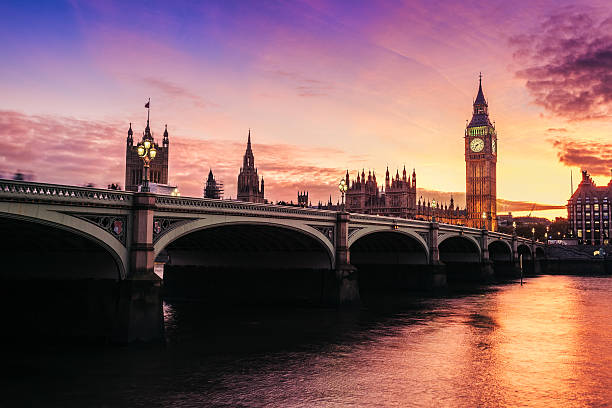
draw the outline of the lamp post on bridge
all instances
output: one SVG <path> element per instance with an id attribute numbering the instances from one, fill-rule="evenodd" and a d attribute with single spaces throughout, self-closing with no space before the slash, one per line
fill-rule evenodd
<path id="1" fill-rule="evenodd" d="M 137 152 L 140 158 L 142 158 L 144 165 L 143 178 L 143 182 L 141 190 L 143 192 L 149 192 L 149 173 L 150 163 L 156 156 L 156 150 L 154 141 L 152 137 L 145 136 L 141 142 L 137 146 Z"/>
<path id="2" fill-rule="evenodd" d="M 341 210 L 344 211 L 345 209 L 345 194 L 348 189 L 348 185 L 346 183 L 345 179 L 341 179 L 341 180 L 338 186 L 339 190 L 341 193 Z"/>

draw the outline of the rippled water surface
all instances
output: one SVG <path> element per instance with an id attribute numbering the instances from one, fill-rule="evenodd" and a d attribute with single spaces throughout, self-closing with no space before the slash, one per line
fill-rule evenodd
<path id="1" fill-rule="evenodd" d="M 527 280 L 523 287 L 514 284 L 494 287 L 483 293 L 451 298 L 415 299 L 401 307 L 382 303 L 375 307 L 352 312 L 329 309 L 276 311 L 259 310 L 222 315 L 198 304 L 165 304 L 167 345 L 96 348 L 44 346 L 30 352 L 5 350 L 1 400 L 8 406 L 200 406 L 257 407 L 431 406 L 464 407 L 489 406 L 612 406 L 612 277 L 545 276 Z"/>

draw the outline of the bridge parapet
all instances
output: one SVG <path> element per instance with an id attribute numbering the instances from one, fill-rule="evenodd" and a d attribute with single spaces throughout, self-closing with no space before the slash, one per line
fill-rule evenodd
<path id="1" fill-rule="evenodd" d="M 133 197 L 133 193 L 112 190 L 89 188 L 43 183 L 38 183 L 0 179 L 0 193 L 4 198 L 4 200 L 34 202 L 39 201 L 50 202 L 48 201 L 60 202 L 65 205 L 70 203 L 87 205 L 94 203 L 97 205 L 107 205 L 129 207 L 132 205 Z"/>
<path id="2" fill-rule="evenodd" d="M 246 212 L 255 213 L 261 213 L 265 216 L 298 216 L 301 218 L 315 218 L 329 220 L 335 220 L 337 212 L 333 211 L 301 208 L 268 204 L 261 204 L 230 200 L 224 200 L 200 198 L 177 197 L 157 195 L 155 205 L 156 211 L 191 212 L 205 212 L 242 213 Z"/>

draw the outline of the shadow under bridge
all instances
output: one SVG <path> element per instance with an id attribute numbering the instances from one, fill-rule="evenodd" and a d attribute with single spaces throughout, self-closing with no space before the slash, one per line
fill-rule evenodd
<path id="1" fill-rule="evenodd" d="M 164 268 L 164 290 L 166 298 L 198 300 L 216 304 L 228 305 L 293 303 L 298 304 L 312 304 L 325 303 L 335 287 L 335 277 L 333 271 L 333 256 L 328 246 L 318 238 L 305 231 L 276 225 L 242 223 L 210 226 L 195 230 L 177 238 L 166 246 L 167 262 Z"/>
<path id="2" fill-rule="evenodd" d="M 426 289 L 431 286 L 431 272 L 428 260 L 429 254 L 423 242 L 414 236 L 398 231 L 378 231 L 367 234 L 356 239 L 350 246 L 350 254 L 351 264 L 357 268 L 361 298 L 367 300 L 368 294 L 379 292 L 386 292 L 390 290 L 415 290 Z"/>

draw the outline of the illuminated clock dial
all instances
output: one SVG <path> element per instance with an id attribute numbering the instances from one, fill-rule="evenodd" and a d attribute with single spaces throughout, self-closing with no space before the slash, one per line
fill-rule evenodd
<path id="1" fill-rule="evenodd" d="M 492 153 L 495 154 L 496 154 L 496 140 L 494 139 L 492 139 Z"/>
<path id="2" fill-rule="evenodd" d="M 474 138 L 470 143 L 470 147 L 473 152 L 481 152 L 484 148 L 484 142 L 482 139 L 478 138 Z"/>

